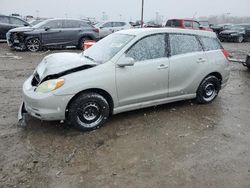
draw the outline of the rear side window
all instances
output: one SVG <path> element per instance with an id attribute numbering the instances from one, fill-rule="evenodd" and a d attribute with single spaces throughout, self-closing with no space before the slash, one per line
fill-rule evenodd
<path id="1" fill-rule="evenodd" d="M 65 28 L 77 28 L 86 27 L 90 27 L 86 22 L 75 20 L 65 20 L 64 25 Z"/>
<path id="2" fill-rule="evenodd" d="M 112 27 L 113 26 L 112 22 L 108 22 L 106 23 L 102 26 L 103 28 Z"/>
<path id="3" fill-rule="evenodd" d="M 2 16 L 0 16 L 0 23 L 9 24 L 9 20 L 8 17 Z"/>
<path id="4" fill-rule="evenodd" d="M 203 45 L 205 51 L 209 51 L 221 49 L 222 47 L 220 43 L 217 38 L 204 37 L 200 37 L 200 39 Z"/>
<path id="5" fill-rule="evenodd" d="M 168 20 L 166 26 L 167 27 L 181 27 L 181 22 L 178 20 Z"/>
<path id="6" fill-rule="evenodd" d="M 126 25 L 126 23 L 124 22 L 113 22 L 113 27 L 121 27 Z"/>
<path id="7" fill-rule="evenodd" d="M 172 56 L 174 55 L 185 54 L 189 53 L 202 51 L 202 48 L 199 42 L 196 37 L 196 36 L 191 35 L 179 34 L 171 34 L 169 37 L 171 50 L 171 54 Z"/>
<path id="8" fill-rule="evenodd" d="M 129 57 L 133 57 L 136 62 L 141 61 L 153 59 L 156 59 L 166 57 L 166 53 L 167 35 L 163 34 L 159 34 L 150 36 L 147 37 L 142 39 L 133 46 L 130 49 L 127 53 L 126 56 Z"/>

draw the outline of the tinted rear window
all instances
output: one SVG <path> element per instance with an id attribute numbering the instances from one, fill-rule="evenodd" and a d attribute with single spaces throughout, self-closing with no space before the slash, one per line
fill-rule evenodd
<path id="1" fill-rule="evenodd" d="M 172 56 L 175 55 L 184 54 L 193 52 L 197 52 L 202 51 L 202 48 L 199 42 L 196 37 L 196 36 L 191 35 L 179 34 L 171 34 L 170 37 L 171 54 Z"/>
<path id="2" fill-rule="evenodd" d="M 166 24 L 167 27 L 181 27 L 181 22 L 178 20 L 168 20 Z"/>
<path id="3" fill-rule="evenodd" d="M 204 37 L 200 37 L 200 39 L 203 45 L 205 51 L 209 51 L 221 49 L 222 47 L 220 43 L 217 38 Z"/>

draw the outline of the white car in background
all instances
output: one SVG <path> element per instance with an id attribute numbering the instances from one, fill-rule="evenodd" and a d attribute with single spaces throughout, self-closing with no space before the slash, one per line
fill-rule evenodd
<path id="1" fill-rule="evenodd" d="M 131 27 L 131 26 L 128 22 L 118 21 L 108 21 L 104 22 L 101 22 L 96 24 L 95 27 L 99 29 L 99 38 L 103 38 L 115 32 L 126 29 L 130 29 Z"/>

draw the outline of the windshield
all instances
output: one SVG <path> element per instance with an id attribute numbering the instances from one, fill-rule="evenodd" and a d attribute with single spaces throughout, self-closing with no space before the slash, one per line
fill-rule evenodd
<path id="1" fill-rule="evenodd" d="M 98 42 L 90 48 L 83 52 L 83 54 L 86 58 L 91 59 L 96 62 L 102 63 L 106 62 L 116 55 L 128 42 L 132 40 L 135 36 L 132 35 L 122 34 L 115 33 L 108 36 Z"/>

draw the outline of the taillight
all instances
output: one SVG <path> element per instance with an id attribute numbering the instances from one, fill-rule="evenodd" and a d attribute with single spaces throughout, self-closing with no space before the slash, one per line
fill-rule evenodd
<path id="1" fill-rule="evenodd" d="M 99 33 L 99 29 L 98 28 L 94 28 L 96 29 L 93 29 L 93 31 Z"/>
<path id="2" fill-rule="evenodd" d="M 222 49 L 222 51 L 224 55 L 226 58 L 227 59 L 229 59 L 230 55 L 230 54 L 226 49 Z"/>

